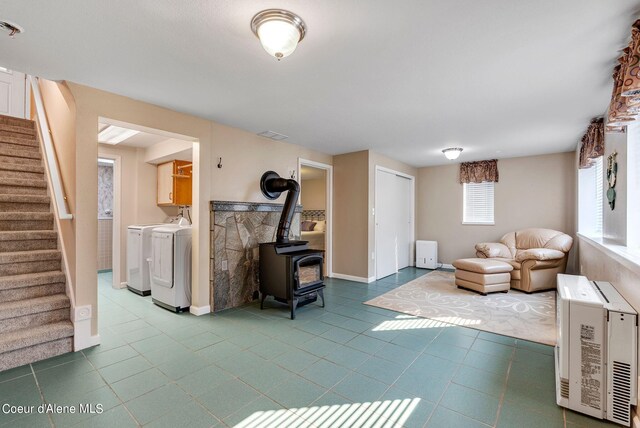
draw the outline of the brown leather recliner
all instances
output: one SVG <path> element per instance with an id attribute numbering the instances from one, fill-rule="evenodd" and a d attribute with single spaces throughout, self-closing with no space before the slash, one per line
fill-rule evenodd
<path id="1" fill-rule="evenodd" d="M 480 243 L 475 246 L 477 258 L 489 258 L 506 262 L 512 265 L 514 269 L 511 273 L 511 288 L 522 290 L 528 293 L 556 288 L 556 278 L 558 273 L 564 273 L 566 268 L 568 254 L 572 246 L 573 240 L 571 236 L 555 230 L 536 228 L 531 228 L 508 233 L 501 238 L 499 243 Z"/>

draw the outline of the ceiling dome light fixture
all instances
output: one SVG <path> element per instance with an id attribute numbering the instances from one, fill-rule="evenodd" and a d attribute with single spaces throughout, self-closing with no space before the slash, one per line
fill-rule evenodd
<path id="1" fill-rule="evenodd" d="M 253 17 L 251 21 L 251 28 L 253 32 L 259 39 L 264 49 L 271 55 L 275 57 L 278 61 L 294 52 L 299 42 L 304 38 L 306 31 L 306 25 L 300 17 L 291 12 L 280 9 L 269 9 L 260 12 Z"/>
<path id="2" fill-rule="evenodd" d="M 458 158 L 463 150 L 462 148 L 447 148 L 442 150 L 442 153 L 444 153 L 445 157 L 450 160 L 454 160 Z"/>

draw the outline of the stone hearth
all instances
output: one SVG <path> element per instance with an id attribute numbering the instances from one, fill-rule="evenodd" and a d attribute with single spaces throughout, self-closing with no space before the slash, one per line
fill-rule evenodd
<path id="1" fill-rule="evenodd" d="M 259 282 L 259 244 L 274 241 L 283 205 L 270 203 L 250 203 L 219 201 L 211 201 L 211 239 L 210 282 L 213 296 L 212 307 L 215 312 L 225 309 L 240 306 L 258 298 Z M 297 205 L 290 231 L 290 239 L 300 239 L 300 221 L 302 206 Z M 226 269 L 222 268 L 226 263 Z"/>

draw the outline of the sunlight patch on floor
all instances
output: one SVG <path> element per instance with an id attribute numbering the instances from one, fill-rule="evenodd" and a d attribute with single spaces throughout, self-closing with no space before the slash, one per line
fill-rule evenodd
<path id="1" fill-rule="evenodd" d="M 318 406 L 296 409 L 269 410 L 256 412 L 235 426 L 237 428 L 292 428 L 311 424 L 315 427 L 323 428 L 338 427 L 363 427 L 380 428 L 401 426 L 405 423 L 420 401 L 420 398 L 388 400 L 359 403 Z"/>

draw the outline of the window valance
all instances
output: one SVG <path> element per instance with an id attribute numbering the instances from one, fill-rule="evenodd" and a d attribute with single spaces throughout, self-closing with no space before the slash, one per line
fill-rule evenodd
<path id="1" fill-rule="evenodd" d="M 594 165 L 594 159 L 604 155 L 604 122 L 603 118 L 598 118 L 592 120 L 582 140 L 579 157 L 579 169 L 589 168 Z"/>
<path id="2" fill-rule="evenodd" d="M 497 160 L 493 160 L 488 160 L 472 162 L 464 162 L 460 164 L 460 183 L 471 183 L 494 182 L 499 182 L 499 175 L 497 163 Z"/>

